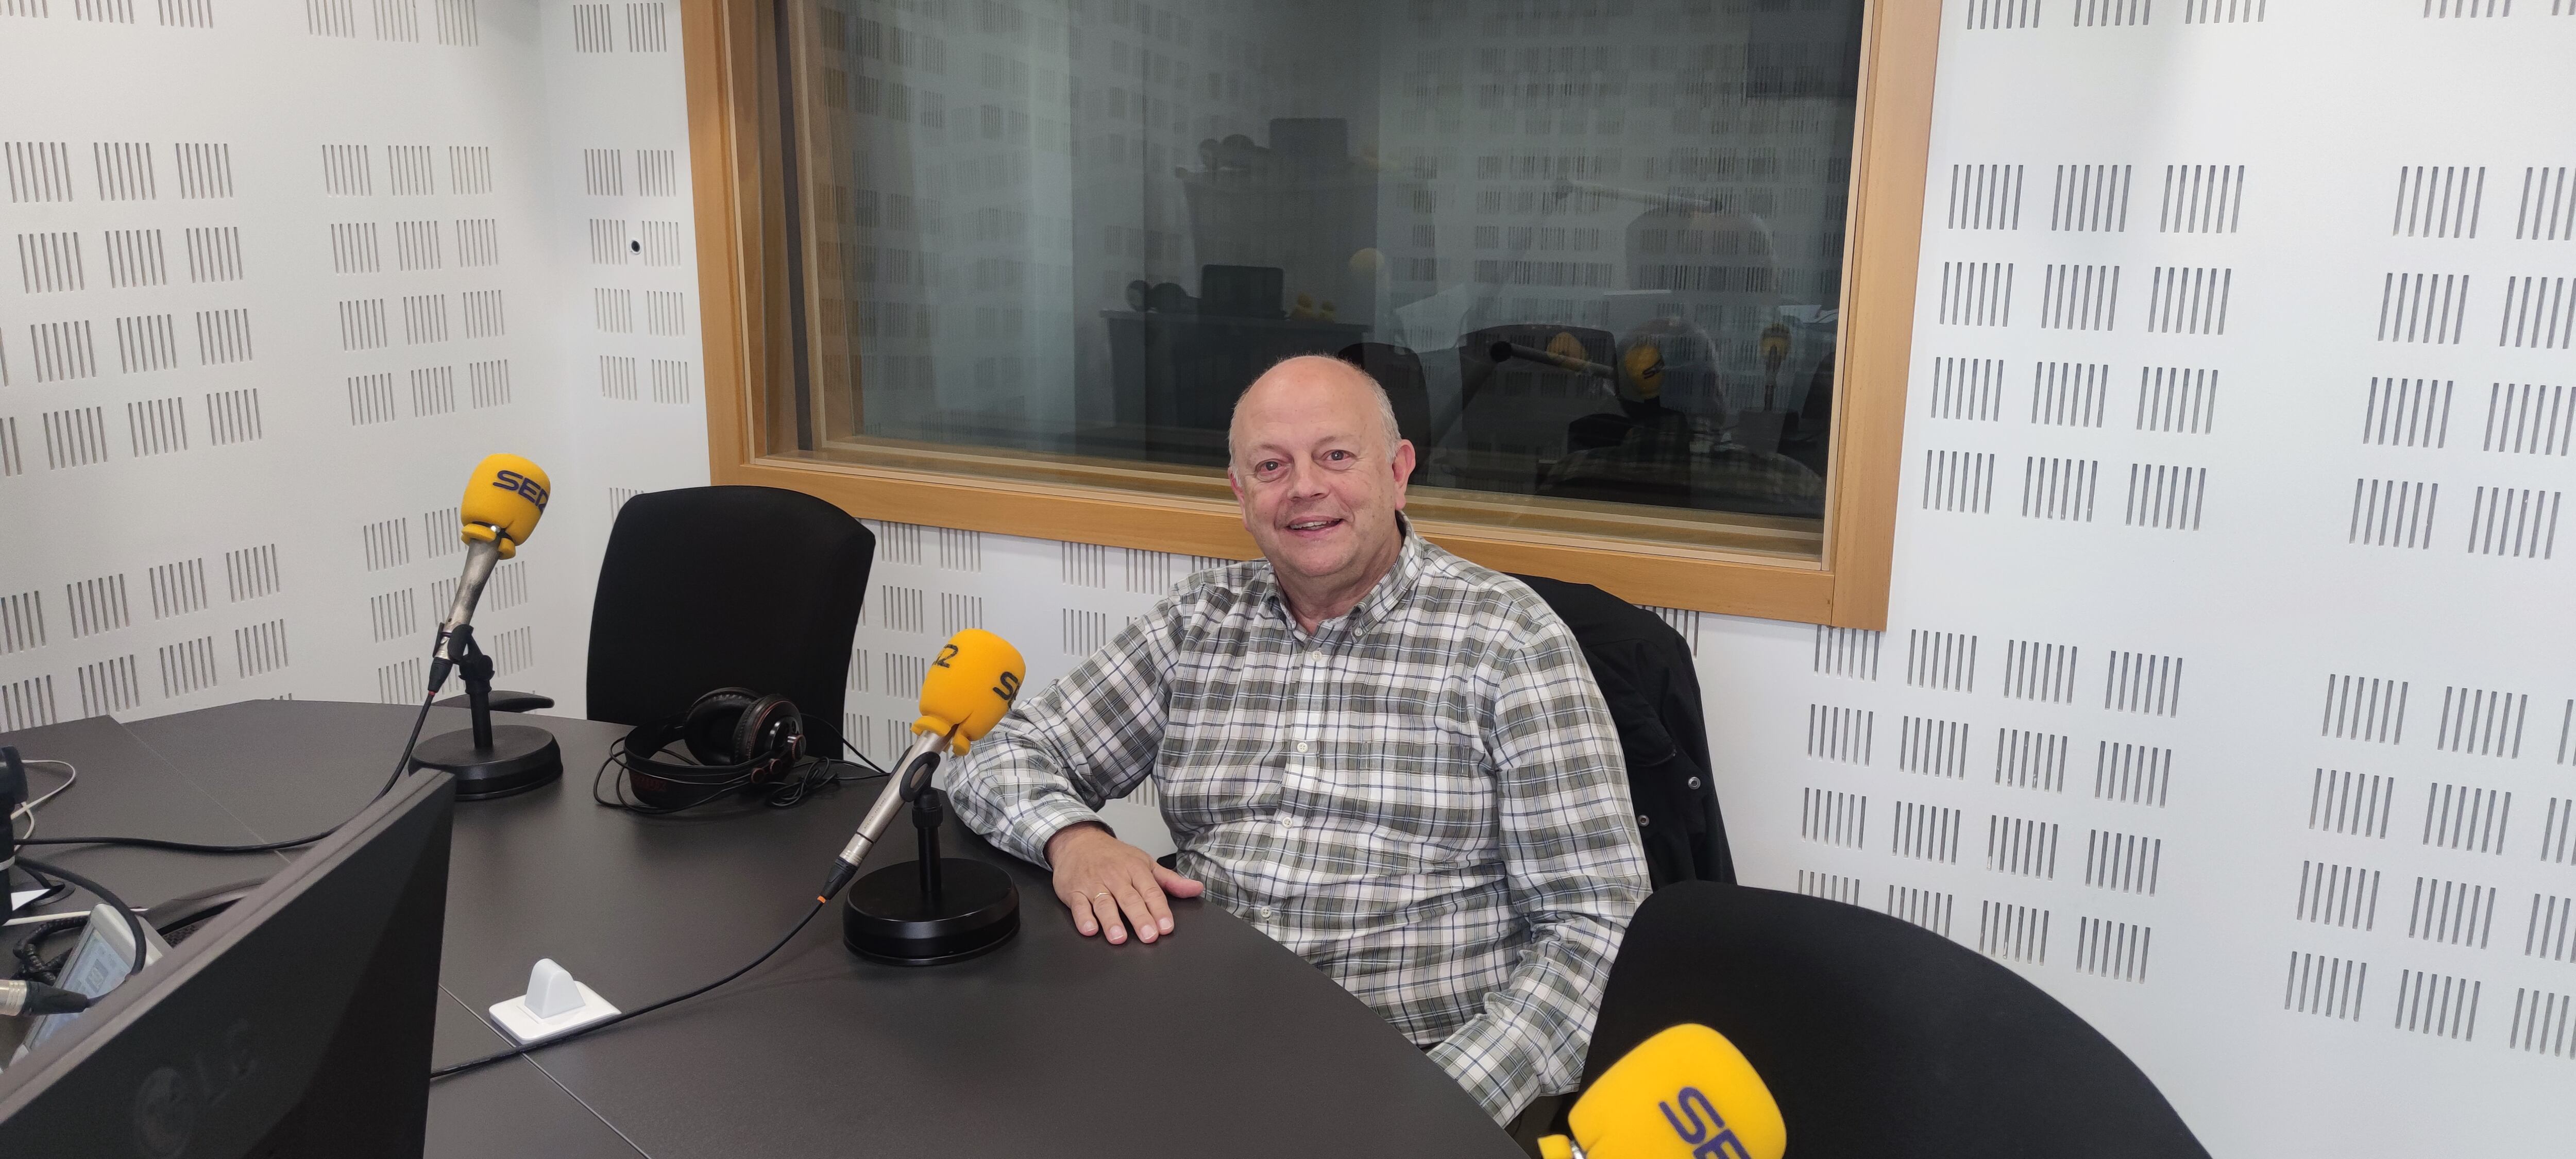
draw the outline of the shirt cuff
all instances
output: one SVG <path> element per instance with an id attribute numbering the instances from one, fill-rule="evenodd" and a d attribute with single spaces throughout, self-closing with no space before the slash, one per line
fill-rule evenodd
<path id="1" fill-rule="evenodd" d="M 1474 1097 L 1497 1124 L 1507 1125 L 1538 1095 L 1553 1093 L 1539 1063 L 1545 1056 L 1544 1045 L 1487 1013 L 1471 1020 L 1452 1036 L 1427 1052 L 1429 1057 Z"/>
<path id="2" fill-rule="evenodd" d="M 1069 793 L 1048 793 L 1029 803 L 1007 831 L 1014 843 L 1025 843 L 1026 848 L 1010 849 L 1012 853 L 1033 864 L 1052 870 L 1053 866 L 1046 856 L 1046 846 L 1053 836 L 1070 826 L 1083 823 L 1095 823 L 1110 828 L 1095 811 L 1086 807 Z"/>

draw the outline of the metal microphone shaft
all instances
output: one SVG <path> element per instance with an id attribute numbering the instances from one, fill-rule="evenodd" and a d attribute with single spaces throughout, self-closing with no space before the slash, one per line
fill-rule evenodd
<path id="1" fill-rule="evenodd" d="M 869 850 L 880 839 L 906 801 L 915 796 L 940 761 L 940 752 L 949 745 L 949 735 L 923 732 L 895 766 L 895 776 L 890 779 L 839 856 L 817 899 L 825 903 L 849 883 Z"/>
<path id="2" fill-rule="evenodd" d="M 492 540 L 468 541 L 468 556 L 446 619 L 441 623 L 433 655 L 428 687 L 432 693 L 440 690 L 458 658 L 453 653 L 450 640 L 453 633 L 470 622 L 482 591 L 500 560 L 499 544 Z"/>
<path id="3" fill-rule="evenodd" d="M 477 540 L 469 544 L 467 561 L 448 614 L 441 626 L 442 636 L 471 620 L 481 594 L 500 558 L 498 542 Z"/>

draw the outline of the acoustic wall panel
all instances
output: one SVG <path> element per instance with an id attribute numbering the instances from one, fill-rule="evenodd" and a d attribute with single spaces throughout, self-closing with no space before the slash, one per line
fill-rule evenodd
<path id="1" fill-rule="evenodd" d="M 0 46 L 0 105 L 11 112 L 0 150 L 0 255 L 17 269 L 0 277 L 0 505 L 11 550 L 0 554 L 0 695 L 9 728 L 101 711 L 134 717 L 256 696 L 415 700 L 423 655 L 455 583 L 454 503 L 472 464 L 491 451 L 524 453 L 550 469 L 560 495 L 526 554 L 498 575 L 478 617 L 507 677 L 579 711 L 586 612 L 614 495 L 705 480 L 703 420 L 676 404 L 649 430 L 592 421 L 572 363 L 606 354 L 653 358 L 655 398 L 694 404 L 693 242 L 676 175 L 685 172 L 677 58 L 649 12 L 631 18 L 645 49 L 605 74 L 578 74 L 570 5 L 532 0 L 325 0 L 268 8 L 216 0 L 12 4 Z M 606 134 L 651 152 L 658 185 L 644 335 L 631 348 L 583 348 L 568 339 L 591 300 L 559 257 L 582 231 L 581 149 Z M 611 95 L 587 105 L 549 95 L 604 87 Z"/>
<path id="2" fill-rule="evenodd" d="M 2576 100 L 2576 23 L 2541 4 L 2202 0 L 2152 5 L 1956 0 L 1946 5 L 1888 649 L 1940 634 L 1979 640 L 1983 672 L 1966 693 L 1920 678 L 1826 676 L 1815 657 L 1858 650 L 1846 631 L 1707 617 L 1699 639 L 1720 794 L 1745 880 L 1917 915 L 1914 897 L 1961 897 L 1948 935 L 2046 986 L 2130 1052 L 2218 1154 L 2557 1154 L 2573 1029 L 2565 947 L 2576 807 L 2562 753 L 2576 753 L 2576 613 L 2558 535 L 2569 485 L 2572 288 L 2560 170 L 2576 143 L 2545 110 Z M 1911 829 L 1840 844 L 1815 840 L 1816 801 L 1869 799 L 1877 827 L 1954 808 L 1986 855 L 1926 859 Z M 1869 764 L 1814 758 L 1813 704 L 1902 723 L 1898 743 Z M 1970 777 L 1940 778 L 1948 722 L 1966 726 Z M 1994 460 L 2002 519 L 1976 519 L 1980 458 Z M 2023 229 L 1994 208 L 2014 172 L 2027 173 Z M 2363 78 L 2404 74 L 2424 84 L 2396 89 Z"/>

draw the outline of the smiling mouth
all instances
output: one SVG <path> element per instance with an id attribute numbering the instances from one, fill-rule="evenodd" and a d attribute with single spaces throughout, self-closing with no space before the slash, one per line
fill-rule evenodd
<path id="1" fill-rule="evenodd" d="M 1324 531 L 1341 524 L 1343 520 L 1336 518 L 1307 518 L 1290 521 L 1285 528 L 1292 532 L 1308 533 Z"/>

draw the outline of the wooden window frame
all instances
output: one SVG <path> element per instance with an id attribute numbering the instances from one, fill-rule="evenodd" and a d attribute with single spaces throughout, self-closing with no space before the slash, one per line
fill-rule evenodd
<path id="1" fill-rule="evenodd" d="M 1822 561 L 1789 561 L 1533 530 L 1416 520 L 1424 535 L 1469 559 L 1501 569 L 1591 583 L 1640 604 L 1845 627 L 1885 628 L 1927 173 L 1940 0 L 1869 0 L 1864 25 Z M 753 389 L 793 354 L 779 327 L 766 323 L 768 304 L 787 302 L 783 182 L 772 182 L 779 86 L 762 80 L 776 54 L 770 19 L 776 0 L 682 0 L 682 32 L 699 266 L 711 476 L 716 483 L 777 486 L 815 494 L 861 517 L 1042 538 L 1234 558 L 1258 554 L 1232 503 L 1120 491 L 1109 487 L 1019 482 L 906 468 L 769 456 L 760 444 L 777 401 Z"/>

